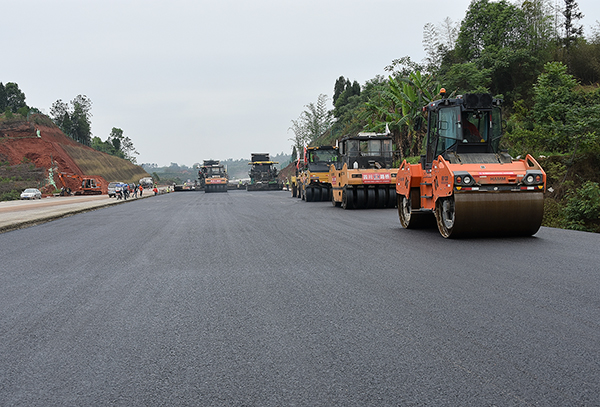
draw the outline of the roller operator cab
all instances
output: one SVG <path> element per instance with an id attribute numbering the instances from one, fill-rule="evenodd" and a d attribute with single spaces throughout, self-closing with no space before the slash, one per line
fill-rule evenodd
<path id="1" fill-rule="evenodd" d="M 339 156 L 338 147 L 334 146 L 314 146 L 305 148 L 304 153 L 303 174 L 299 177 L 300 197 L 307 202 L 318 201 L 331 201 L 331 188 L 329 167 L 339 161 Z"/>
<path id="2" fill-rule="evenodd" d="M 393 168 L 393 157 L 392 138 L 386 134 L 368 133 L 359 133 L 358 135 L 345 137 L 341 139 L 339 148 L 340 152 L 340 161 L 330 166 L 330 180 L 332 187 L 331 201 L 334 206 L 340 206 L 345 209 L 379 208 L 396 207 L 396 194 L 395 187 L 398 168 Z"/>
<path id="3" fill-rule="evenodd" d="M 422 156 L 419 164 L 402 163 L 398 172 L 396 188 L 399 217 L 403 228 L 413 228 L 426 224 L 427 217 L 434 216 L 439 230 L 443 237 L 452 237 L 486 235 L 498 236 L 507 235 L 533 235 L 540 229 L 543 215 L 543 195 L 545 190 L 546 176 L 542 168 L 530 154 L 524 159 L 513 159 L 506 153 L 499 150 L 499 145 L 502 134 L 501 100 L 493 98 L 490 94 L 467 94 L 453 99 L 445 98 L 432 102 L 422 109 L 427 115 L 426 155 Z"/>

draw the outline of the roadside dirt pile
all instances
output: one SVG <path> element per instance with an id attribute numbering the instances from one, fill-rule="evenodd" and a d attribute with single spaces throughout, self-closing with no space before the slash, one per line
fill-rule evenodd
<path id="1" fill-rule="evenodd" d="M 57 174 L 58 172 L 93 177 L 102 184 L 103 193 L 107 193 L 107 184 L 112 181 L 137 182 L 140 178 L 149 176 L 146 171 L 128 161 L 98 151 L 78 143 L 63 134 L 60 129 L 43 116 L 47 120 L 41 120 L 34 115 L 28 120 L 15 120 L 0 122 L 0 163 L 12 165 L 23 164 L 32 164 L 37 168 L 41 168 L 45 170 L 46 185 L 42 186 L 43 192 L 47 194 L 54 192 L 55 188 L 60 189 L 63 185 Z M 77 188 L 78 180 L 71 178 L 65 178 L 66 186 L 73 190 Z"/>

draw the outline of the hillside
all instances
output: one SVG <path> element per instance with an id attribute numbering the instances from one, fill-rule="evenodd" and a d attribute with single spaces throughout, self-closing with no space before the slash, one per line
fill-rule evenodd
<path id="1" fill-rule="evenodd" d="M 4 120 L 0 122 L 0 164 L 14 166 L 20 164 L 29 164 L 39 169 L 43 169 L 45 179 L 32 186 L 40 186 L 44 193 L 51 193 L 63 186 L 56 173 L 60 172 L 94 177 L 101 182 L 105 194 L 107 184 L 112 181 L 137 182 L 140 178 L 150 176 L 143 168 L 123 159 L 100 152 L 76 142 L 63 134 L 61 130 L 48 119 L 43 116 L 33 115 L 29 121 L 22 119 Z M 67 180 L 69 184 L 75 180 Z M 72 185 L 67 185 L 74 190 Z"/>

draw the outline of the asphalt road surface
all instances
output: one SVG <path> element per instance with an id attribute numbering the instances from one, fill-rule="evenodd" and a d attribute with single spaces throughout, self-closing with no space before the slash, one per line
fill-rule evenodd
<path id="1" fill-rule="evenodd" d="M 343 211 L 327 202 L 305 203 L 282 191 L 260 192 L 234 191 L 216 194 L 197 192 L 169 194 L 81 214 L 0 235 L 0 406 L 180 406 L 600 406 L 600 235 L 544 228 L 532 238 L 445 240 L 435 230 L 402 230 L 395 209 Z"/>

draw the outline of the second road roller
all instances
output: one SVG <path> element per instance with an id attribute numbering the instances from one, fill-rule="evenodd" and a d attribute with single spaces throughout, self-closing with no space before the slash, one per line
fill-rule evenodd
<path id="1" fill-rule="evenodd" d="M 414 228 L 426 223 L 427 217 L 434 216 L 441 235 L 446 238 L 469 236 L 527 236 L 535 234 L 540 228 L 543 216 L 546 174 L 536 160 L 529 154 L 523 159 L 515 159 L 499 149 L 502 127 L 501 99 L 496 99 L 490 94 L 468 94 L 447 99 L 442 88 L 442 99 L 431 102 L 423 108 L 427 115 L 426 153 L 417 164 L 402 163 L 398 172 L 396 184 L 397 202 L 400 221 L 404 228 Z"/>

